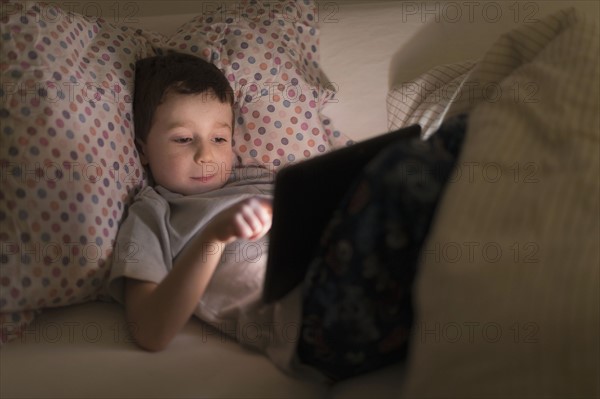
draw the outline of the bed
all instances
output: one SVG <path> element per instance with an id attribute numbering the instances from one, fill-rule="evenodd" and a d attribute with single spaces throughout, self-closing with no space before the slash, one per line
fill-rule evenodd
<path id="1" fill-rule="evenodd" d="M 3 344 L 0 348 L 0 397 L 5 398 L 182 398 L 186 397 L 445 398 L 537 397 L 588 398 L 600 396 L 599 191 L 599 122 L 598 5 L 594 2 L 462 2 L 350 1 L 263 2 L 262 6 L 238 2 L 66 2 L 62 3 L 2 2 L 2 120 L 0 220 L 2 224 L 0 303 Z M 193 318 L 167 349 L 159 353 L 145 353 L 132 342 L 122 308 L 103 295 L 113 237 L 130 198 L 145 182 L 133 143 L 131 111 L 132 62 L 165 47 L 196 53 L 213 61 L 228 74 L 241 103 L 236 115 L 242 123 L 235 149 L 243 163 L 263 162 L 281 166 L 415 122 L 422 125 L 424 138 L 432 136 L 443 121 L 459 113 L 469 113 L 469 129 L 460 162 L 445 193 L 421 257 L 415 288 L 416 314 L 407 361 L 333 385 L 286 375 L 261 354 L 248 351 L 213 326 Z M 265 113 L 276 112 L 280 122 L 274 134 Z M 272 75 L 285 80 L 266 82 L 277 53 L 281 58 Z M 280 95 L 282 101 L 261 102 L 264 95 Z"/>

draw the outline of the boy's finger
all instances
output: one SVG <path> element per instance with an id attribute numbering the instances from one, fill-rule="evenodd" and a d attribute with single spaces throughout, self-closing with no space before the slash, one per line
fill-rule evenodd
<path id="1" fill-rule="evenodd" d="M 273 213 L 272 209 L 273 207 L 273 204 L 272 199 L 270 199 L 265 198 L 262 202 L 263 208 L 271 217 Z"/>
<path id="2" fill-rule="evenodd" d="M 249 205 L 241 208 L 241 212 L 245 221 L 250 228 L 251 228 L 254 233 L 262 228 L 263 223 L 260 217 L 257 213 L 258 211 L 256 207 L 251 204 L 247 204 Z"/>
<path id="3" fill-rule="evenodd" d="M 244 238 L 248 238 L 252 236 L 255 232 L 251 225 L 248 222 L 244 213 L 240 212 L 236 214 L 234 219 L 236 228 L 236 233 L 239 237 Z"/>
<path id="4" fill-rule="evenodd" d="M 249 211 L 247 212 L 252 212 L 254 216 L 258 217 L 259 220 L 262 225 L 271 223 L 272 216 L 270 202 L 264 202 L 261 198 L 255 197 L 257 198 L 252 198 L 248 200 L 247 204 L 250 209 L 246 209 L 243 207 L 244 212 Z"/>
<path id="5" fill-rule="evenodd" d="M 272 199 L 263 197 L 254 197 L 252 200 L 257 206 L 264 210 L 267 214 L 272 215 Z"/>
<path id="6" fill-rule="evenodd" d="M 255 210 L 257 216 L 260 220 L 263 225 L 267 225 L 268 224 L 270 226 L 272 219 L 272 213 L 270 212 L 270 208 L 267 208 L 261 205 L 259 205 Z"/>

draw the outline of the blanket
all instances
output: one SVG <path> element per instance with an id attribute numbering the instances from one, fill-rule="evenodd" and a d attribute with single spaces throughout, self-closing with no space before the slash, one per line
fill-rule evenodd
<path id="1" fill-rule="evenodd" d="M 416 284 L 417 318 L 412 336 L 403 397 L 545 397 L 598 397 L 600 316 L 599 241 L 600 187 L 599 178 L 599 24 L 571 8 L 531 24 L 526 24 L 500 37 L 481 60 L 444 83 L 458 82 L 449 92 L 453 100 L 440 107 L 439 116 L 469 110 L 470 120 L 462 153 L 444 197 L 422 254 Z M 405 119 L 420 119 L 412 112 L 423 104 L 418 102 L 405 112 Z"/>

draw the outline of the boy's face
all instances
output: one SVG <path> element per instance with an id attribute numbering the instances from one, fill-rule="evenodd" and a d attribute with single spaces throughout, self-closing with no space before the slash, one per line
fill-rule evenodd
<path id="1" fill-rule="evenodd" d="M 141 143 L 141 158 L 144 165 L 149 165 L 155 183 L 164 187 L 171 191 L 185 195 L 202 193 L 222 187 L 231 175 L 233 162 L 232 137 L 232 110 L 229 104 L 220 102 L 217 98 L 209 94 L 188 95 L 173 93 L 168 93 L 164 102 L 157 107 L 150 130 L 145 143 Z"/>

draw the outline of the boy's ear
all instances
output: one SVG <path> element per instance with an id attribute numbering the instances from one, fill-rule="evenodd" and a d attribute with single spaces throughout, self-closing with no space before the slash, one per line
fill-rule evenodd
<path id="1" fill-rule="evenodd" d="M 138 150 L 140 156 L 141 162 L 143 166 L 147 166 L 149 162 L 146 156 L 146 145 L 141 139 L 137 138 L 135 140 L 136 146 Z"/>

